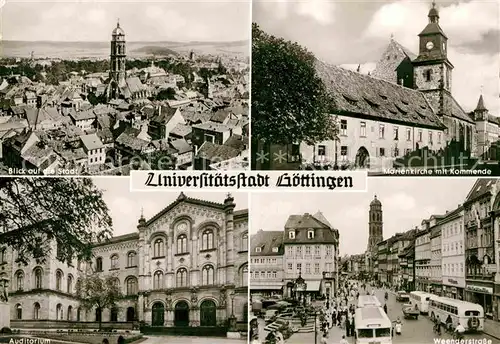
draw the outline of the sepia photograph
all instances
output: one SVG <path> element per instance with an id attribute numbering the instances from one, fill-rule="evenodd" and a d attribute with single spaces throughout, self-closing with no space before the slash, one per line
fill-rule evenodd
<path id="1" fill-rule="evenodd" d="M 247 339 L 248 319 L 248 193 L 192 192 L 130 193 L 128 178 L 99 177 L 87 178 L 13 178 L 0 178 L 0 202 L 2 209 L 0 220 L 0 343 L 111 344 L 140 343 L 148 344 L 179 343 L 245 343 Z"/>
<path id="2" fill-rule="evenodd" d="M 466 175 L 483 176 L 500 175 L 500 79 L 500 48 L 499 3 L 495 1 L 380 1 L 374 2 L 334 1 L 271 2 L 255 0 L 253 4 L 252 51 L 252 170 L 365 170 L 371 175 Z"/>
<path id="3" fill-rule="evenodd" d="M 316 343 L 327 344 L 390 343 L 443 343 L 452 339 L 477 340 L 483 343 L 498 343 L 500 339 L 500 252 L 497 240 L 500 236 L 500 180 L 491 178 L 372 178 L 366 193 L 331 194 L 327 193 L 283 194 L 255 193 L 251 194 L 250 239 L 250 337 L 252 343 Z"/>
<path id="4" fill-rule="evenodd" d="M 131 170 L 248 170 L 249 82 L 250 34 L 251 10 L 249 1 L 215 2 L 202 0 L 181 2 L 161 1 L 146 2 L 130 1 L 69 1 L 40 2 L 9 1 L 1 8 L 0 65 L 0 175 L 129 175 Z"/>

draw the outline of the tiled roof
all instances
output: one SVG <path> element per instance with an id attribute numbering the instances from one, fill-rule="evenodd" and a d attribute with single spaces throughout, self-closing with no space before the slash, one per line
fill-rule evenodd
<path id="1" fill-rule="evenodd" d="M 83 120 L 95 119 L 96 117 L 95 113 L 91 110 L 85 110 L 87 111 L 82 111 L 78 112 L 74 111 L 71 111 L 69 115 L 76 121 Z"/>
<path id="2" fill-rule="evenodd" d="M 230 115 L 231 114 L 227 111 L 222 109 L 220 110 L 218 110 L 215 114 L 214 113 L 210 119 L 210 121 L 216 122 L 219 123 L 223 123 Z"/>
<path id="3" fill-rule="evenodd" d="M 184 137 L 188 135 L 192 132 L 192 130 L 191 126 L 182 123 L 178 123 L 170 132 L 170 134 L 176 135 L 182 137 Z"/>
<path id="4" fill-rule="evenodd" d="M 285 225 L 285 230 L 295 229 L 295 239 L 290 239 L 285 232 L 284 243 L 303 243 L 307 242 L 312 244 L 317 243 L 338 243 L 338 231 L 323 222 L 312 215 L 306 212 L 304 215 L 290 215 Z M 308 229 L 312 229 L 315 231 L 313 240 L 308 238 Z"/>
<path id="5" fill-rule="evenodd" d="M 224 145 L 238 150 L 241 151 L 245 150 L 245 148 L 248 144 L 248 137 L 243 136 L 235 134 L 232 134 L 224 144 Z"/>
<path id="6" fill-rule="evenodd" d="M 155 112 L 153 118 L 152 117 L 151 122 L 155 122 L 164 124 L 169 122 L 175 114 L 177 110 L 178 109 L 174 108 L 165 105 L 161 105 L 155 108 Z"/>
<path id="7" fill-rule="evenodd" d="M 467 114 L 452 95 L 448 93 L 444 93 L 445 100 L 445 104 L 449 104 L 452 106 L 449 106 L 444 109 L 444 114 L 461 120 L 466 121 L 472 124 L 475 124 L 474 120 Z"/>
<path id="8" fill-rule="evenodd" d="M 133 136 L 126 132 L 124 132 L 116 138 L 116 143 L 120 144 L 127 147 L 131 148 L 135 151 L 141 151 L 149 145 L 149 142 Z"/>
<path id="9" fill-rule="evenodd" d="M 84 135 L 80 137 L 81 140 L 83 144 L 86 148 L 88 150 L 93 150 L 105 147 L 99 138 L 96 134 L 90 134 L 88 135 Z"/>
<path id="10" fill-rule="evenodd" d="M 184 111 L 183 111 L 182 115 L 186 122 L 187 121 L 192 123 L 201 122 L 201 123 L 209 121 L 211 117 L 211 113 L 205 112 Z"/>
<path id="11" fill-rule="evenodd" d="M 469 202 L 473 201 L 490 192 L 493 186 L 498 180 L 499 179 L 491 178 L 481 178 L 477 179 L 474 185 L 468 195 L 465 202 Z"/>
<path id="12" fill-rule="evenodd" d="M 217 132 L 226 132 L 231 130 L 232 129 L 228 126 L 220 123 L 210 121 L 199 124 L 197 124 L 193 125 L 193 128 L 212 131 Z"/>
<path id="13" fill-rule="evenodd" d="M 196 158 L 202 158 L 211 161 L 222 161 L 230 159 L 235 157 L 239 155 L 240 151 L 231 147 L 224 145 L 220 145 L 212 143 L 207 141 L 201 146 L 197 153 Z"/>
<path id="14" fill-rule="evenodd" d="M 179 140 L 174 140 L 170 142 L 171 146 L 179 153 L 177 154 L 182 154 L 193 151 L 192 150 L 192 147 L 186 140 L 182 139 L 177 139 Z"/>
<path id="15" fill-rule="evenodd" d="M 316 70 L 326 87 L 332 102 L 332 113 L 357 117 L 364 117 L 374 120 L 398 123 L 413 126 L 418 126 L 444 130 L 445 127 L 426 100 L 422 92 L 404 87 L 393 83 L 378 79 L 334 66 L 330 66 L 322 62 L 316 61 Z"/>
<path id="16" fill-rule="evenodd" d="M 250 256 L 279 256 L 284 254 L 284 247 L 283 243 L 284 231 L 267 231 L 259 230 L 256 234 L 252 235 L 250 241 L 250 249 L 251 247 Z M 277 252 L 273 252 L 273 248 L 277 248 L 279 250 Z M 256 248 L 260 248 L 260 252 L 256 252 Z"/>

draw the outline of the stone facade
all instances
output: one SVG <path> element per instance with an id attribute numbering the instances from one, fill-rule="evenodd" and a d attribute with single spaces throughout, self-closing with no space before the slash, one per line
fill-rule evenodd
<path id="1" fill-rule="evenodd" d="M 148 325 L 169 327 L 178 326 L 207 326 L 226 325 L 228 319 L 233 313 L 238 322 L 247 323 L 248 273 L 247 257 L 248 249 L 248 210 L 234 211 L 236 205 L 229 195 L 222 204 L 188 198 L 182 193 L 178 199 L 151 219 L 140 218 L 137 232 L 112 238 L 109 242 L 96 245 L 93 250 L 93 261 L 86 264 L 75 262 L 74 266 L 69 267 L 55 259 L 48 259 L 46 264 L 30 263 L 25 267 L 12 262 L 10 250 L 6 249 L 1 256 L 2 272 L 10 278 L 11 319 L 27 322 L 39 320 L 61 320 L 73 322 L 97 322 L 100 315 L 102 321 L 115 323 L 143 321 Z M 80 310 L 75 288 L 78 278 L 82 277 L 87 269 L 116 279 L 122 287 L 123 298 L 120 302 L 116 311 L 104 310 L 101 314 L 96 309 L 87 312 Z"/>

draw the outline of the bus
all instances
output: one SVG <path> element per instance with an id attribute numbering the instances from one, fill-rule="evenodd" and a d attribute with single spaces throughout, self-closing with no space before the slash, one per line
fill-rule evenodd
<path id="1" fill-rule="evenodd" d="M 415 308 L 420 311 L 421 314 L 428 314 L 429 301 L 433 295 L 422 291 L 412 291 L 409 296 L 410 302 L 413 308 Z"/>
<path id="2" fill-rule="evenodd" d="M 374 343 L 392 344 L 392 322 L 381 307 L 371 307 L 357 308 L 355 314 L 355 344 Z"/>
<path id="3" fill-rule="evenodd" d="M 357 306 L 358 308 L 371 307 L 380 307 L 382 306 L 380 302 L 376 296 L 370 295 L 360 295 L 358 299 L 358 303 Z"/>
<path id="4" fill-rule="evenodd" d="M 439 316 L 441 323 L 445 324 L 451 320 L 452 326 L 454 329 L 459 323 L 469 332 L 482 332 L 484 328 L 484 310 L 481 305 L 460 300 L 444 297 L 432 296 L 429 305 L 429 311 L 431 320 L 435 320 Z"/>

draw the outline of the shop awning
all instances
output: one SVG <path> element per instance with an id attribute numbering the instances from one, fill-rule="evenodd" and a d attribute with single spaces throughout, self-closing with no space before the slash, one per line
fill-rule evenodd
<path id="1" fill-rule="evenodd" d="M 307 286 L 306 292 L 307 291 L 319 291 L 321 282 L 321 280 L 314 280 L 312 281 L 308 280 L 307 282 L 306 280 Z"/>
<path id="2" fill-rule="evenodd" d="M 252 290 L 280 290 L 282 289 L 282 285 L 278 284 L 274 285 L 251 285 L 250 288 Z"/>

